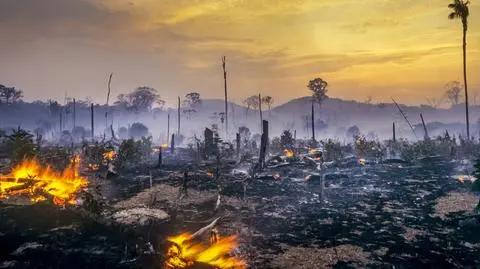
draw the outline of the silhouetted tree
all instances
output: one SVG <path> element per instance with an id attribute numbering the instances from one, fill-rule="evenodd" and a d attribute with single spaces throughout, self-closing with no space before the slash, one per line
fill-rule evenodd
<path id="1" fill-rule="evenodd" d="M 354 126 L 349 127 L 346 132 L 347 137 L 352 137 L 350 138 L 356 139 L 360 134 L 360 128 L 359 130 L 358 126 L 354 125 Z"/>
<path id="2" fill-rule="evenodd" d="M 138 113 L 151 110 L 151 109 L 154 104 L 162 104 L 160 96 L 157 92 L 157 90 L 149 87 L 139 87 L 132 92 L 126 95 L 121 93 L 117 98 L 115 105 L 116 105 L 124 109 L 132 111 Z"/>
<path id="3" fill-rule="evenodd" d="M 193 113 L 197 111 L 198 107 L 202 104 L 202 100 L 200 98 L 200 94 L 196 92 L 192 92 L 185 95 L 185 99 L 183 102 L 183 113 L 188 115 L 189 116 Z"/>
<path id="4" fill-rule="evenodd" d="M 329 97 L 325 94 L 327 93 L 327 89 L 328 83 L 324 80 L 320 78 L 316 78 L 308 82 L 307 86 L 312 93 L 312 102 L 318 104 L 321 109 L 322 102 L 328 98 Z M 312 105 L 312 135 L 312 139 L 315 143 L 315 126 L 314 111 L 314 107 L 312 103 Z"/>
<path id="5" fill-rule="evenodd" d="M 23 92 L 22 90 L 18 90 L 14 87 L 7 87 L 3 85 L 0 85 L 0 100 L 6 103 L 7 104 L 11 104 L 15 103 L 23 98 Z"/>
<path id="6" fill-rule="evenodd" d="M 445 94 L 447 98 L 450 102 L 452 106 L 458 105 L 460 97 L 461 97 L 462 85 L 457 81 L 453 81 L 445 85 Z"/>
<path id="7" fill-rule="evenodd" d="M 466 58 L 466 36 L 468 28 L 468 23 L 469 9 L 468 5 L 471 3 L 469 1 L 459 0 L 455 0 L 447 6 L 453 10 L 448 16 L 449 19 L 453 19 L 460 18 L 462 22 L 463 30 L 463 40 L 462 44 L 463 52 L 463 74 L 464 80 L 465 102 L 466 122 L 467 128 L 467 136 L 469 140 L 470 138 L 469 116 L 468 93 L 467 81 Z"/>
<path id="8" fill-rule="evenodd" d="M 132 124 L 129 130 L 129 136 L 133 138 L 147 137 L 149 132 L 148 127 L 147 128 L 144 124 L 140 123 L 137 122 Z"/>
<path id="9" fill-rule="evenodd" d="M 262 99 L 262 104 L 263 102 L 266 106 L 267 104 L 268 109 L 271 110 L 271 106 L 273 103 L 273 98 L 270 96 L 264 96 Z"/>
<path id="10" fill-rule="evenodd" d="M 247 107 L 247 111 L 246 109 L 247 115 L 250 108 L 257 109 L 259 106 L 258 96 L 256 94 L 245 99 L 243 102 Z"/>

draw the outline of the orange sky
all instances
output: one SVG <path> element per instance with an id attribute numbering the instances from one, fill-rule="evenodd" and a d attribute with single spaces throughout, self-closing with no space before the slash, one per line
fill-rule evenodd
<path id="1" fill-rule="evenodd" d="M 92 97 L 97 102 L 104 103 L 106 98 L 106 83 L 109 73 L 113 72 L 112 96 L 144 85 L 156 88 L 165 100 L 173 105 L 175 96 L 198 90 L 204 98 L 223 98 L 223 85 L 220 60 L 222 55 L 227 55 L 229 77 L 230 99 L 238 103 L 247 96 L 259 93 L 273 96 L 277 104 L 309 94 L 305 86 L 310 78 L 321 77 L 329 82 L 329 96 L 347 99 L 365 100 L 370 94 L 375 102 L 389 101 L 391 96 L 404 103 L 413 104 L 425 103 L 427 98 L 436 98 L 442 94 L 444 85 L 451 80 L 462 80 L 461 43 L 461 22 L 447 20 L 449 1 L 437 0 L 154 0 L 1 0 L 0 5 L 0 56 L 0 84 L 15 86 L 24 90 L 27 100 L 52 98 L 62 100 L 67 90 L 68 95 L 79 98 Z M 477 90 L 480 94 L 480 2 L 472 0 L 468 40 L 469 87 L 472 94 Z"/>

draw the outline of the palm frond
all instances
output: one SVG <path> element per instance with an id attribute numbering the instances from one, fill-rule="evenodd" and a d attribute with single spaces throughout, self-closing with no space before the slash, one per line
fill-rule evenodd
<path id="1" fill-rule="evenodd" d="M 460 14 L 453 12 L 449 14 L 448 17 L 450 19 L 454 19 L 460 16 L 458 15 Z"/>

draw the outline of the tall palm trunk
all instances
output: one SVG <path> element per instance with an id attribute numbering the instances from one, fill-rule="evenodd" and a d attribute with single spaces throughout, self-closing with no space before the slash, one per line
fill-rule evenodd
<path id="1" fill-rule="evenodd" d="M 465 100 L 465 109 L 466 115 L 467 135 L 467 139 L 470 140 L 470 131 L 469 116 L 469 112 L 468 91 L 467 81 L 466 58 L 466 35 L 467 31 L 466 22 L 464 22 L 463 27 L 463 70 L 464 80 Z"/>

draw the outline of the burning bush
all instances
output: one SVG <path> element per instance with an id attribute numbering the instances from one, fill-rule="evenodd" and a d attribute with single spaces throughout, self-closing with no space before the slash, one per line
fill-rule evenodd
<path id="1" fill-rule="evenodd" d="M 80 158 L 76 155 L 71 161 L 68 167 L 64 170 L 60 172 L 56 171 L 49 166 L 43 166 L 35 159 L 25 160 L 13 168 L 11 175 L 0 177 L 0 199 L 10 198 L 19 195 L 26 195 L 34 202 L 44 201 L 48 198 L 53 198 L 53 202 L 58 205 L 72 204 L 76 204 L 76 194 L 88 185 L 87 179 L 79 176 L 79 168 Z"/>
<path id="2" fill-rule="evenodd" d="M 211 245 L 207 246 L 200 244 L 195 244 L 192 240 L 192 235 L 188 233 L 184 233 L 167 239 L 172 244 L 168 249 L 167 255 L 168 257 L 165 263 L 166 269 L 177 269 L 190 267 L 196 263 L 201 263 L 208 264 L 219 269 L 225 268 L 240 269 L 246 268 L 245 262 L 239 259 L 230 256 L 230 254 L 237 246 L 236 237 L 232 236 L 223 238 L 216 237 L 216 241 L 213 241 Z"/>

